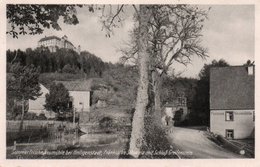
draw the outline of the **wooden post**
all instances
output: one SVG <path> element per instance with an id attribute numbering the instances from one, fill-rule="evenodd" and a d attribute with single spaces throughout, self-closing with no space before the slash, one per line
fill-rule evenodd
<path id="1" fill-rule="evenodd" d="M 13 151 L 17 150 L 16 149 L 16 141 L 14 141 Z"/>
<path id="2" fill-rule="evenodd" d="M 73 127 L 75 130 L 75 115 L 76 107 L 73 111 Z"/>

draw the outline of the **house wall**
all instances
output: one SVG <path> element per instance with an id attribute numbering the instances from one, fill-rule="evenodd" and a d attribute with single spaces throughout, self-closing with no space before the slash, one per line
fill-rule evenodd
<path id="1" fill-rule="evenodd" d="M 40 84 L 41 91 L 42 95 L 34 100 L 29 100 L 29 107 L 28 112 L 35 113 L 37 115 L 41 114 L 41 113 L 45 114 L 46 117 L 49 118 L 55 117 L 55 113 L 53 112 L 48 111 L 44 108 L 45 102 L 45 98 L 46 100 L 45 96 L 48 92 L 49 93 L 48 89 L 44 87 L 44 86 Z"/>
<path id="2" fill-rule="evenodd" d="M 183 113 L 181 119 L 182 122 L 186 117 L 188 112 L 187 107 L 180 106 L 176 107 L 171 107 L 167 106 L 166 108 L 165 106 L 165 113 L 166 115 L 171 117 L 174 118 L 175 112 L 178 110 L 182 108 L 183 109 Z"/>
<path id="3" fill-rule="evenodd" d="M 255 126 L 254 119 L 254 110 L 211 110 L 210 115 L 210 129 L 213 133 L 222 135 L 222 136 L 226 137 L 226 129 L 233 129 L 234 131 L 234 139 L 239 139 L 250 138 L 254 137 L 254 130 Z M 234 114 L 233 121 L 226 121 L 225 114 L 226 111 L 233 111 Z"/>
<path id="4" fill-rule="evenodd" d="M 56 52 L 56 47 L 60 48 L 64 48 L 71 49 L 79 53 L 78 49 L 74 47 L 71 43 L 66 40 L 62 38 L 63 39 L 59 40 L 55 38 L 51 39 L 38 42 L 38 46 L 40 47 L 41 46 L 47 47 L 49 48 L 51 52 Z"/>
<path id="5" fill-rule="evenodd" d="M 36 113 L 38 115 L 44 111 L 45 111 L 44 107 L 45 101 L 45 97 L 40 97 L 35 100 L 29 100 L 29 110 L 27 111 L 34 113 Z"/>
<path id="6" fill-rule="evenodd" d="M 174 114 L 173 107 L 165 107 L 165 114 L 170 117 L 173 118 L 174 116 Z"/>
<path id="7" fill-rule="evenodd" d="M 90 91 L 69 91 L 70 96 L 73 97 L 73 106 L 76 110 L 77 112 L 81 112 L 83 107 L 83 112 L 90 112 Z"/>

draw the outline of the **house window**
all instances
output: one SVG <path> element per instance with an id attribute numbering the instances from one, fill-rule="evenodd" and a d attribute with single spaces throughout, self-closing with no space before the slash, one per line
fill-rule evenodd
<path id="1" fill-rule="evenodd" d="M 68 106 L 71 110 L 73 107 L 73 98 L 74 97 L 70 96 L 70 100 L 69 101 Z"/>
<path id="2" fill-rule="evenodd" d="M 229 139 L 234 139 L 234 130 L 232 129 L 226 129 L 226 138 Z"/>
<path id="3" fill-rule="evenodd" d="M 234 115 L 233 111 L 227 111 L 225 114 L 225 120 L 228 121 L 234 121 Z"/>
<path id="4" fill-rule="evenodd" d="M 71 101 L 69 101 L 69 108 L 71 109 L 73 106 L 73 102 Z"/>

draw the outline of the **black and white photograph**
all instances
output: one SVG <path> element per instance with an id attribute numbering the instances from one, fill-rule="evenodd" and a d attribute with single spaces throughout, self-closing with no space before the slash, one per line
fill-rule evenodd
<path id="1" fill-rule="evenodd" d="M 51 3 L 5 3 L 5 36 L 6 46 L 3 50 L 5 77 L 5 95 L 6 100 L 3 112 L 5 128 L 1 130 L 7 135 L 1 140 L 5 145 L 5 160 L 68 160 L 79 159 L 83 160 L 94 159 L 155 159 L 166 160 L 195 159 L 224 159 L 256 160 L 255 131 L 256 111 L 255 80 L 256 66 L 255 46 L 256 4 L 199 4 L 178 3 L 122 4 L 87 4 L 77 3 L 73 4 Z"/>

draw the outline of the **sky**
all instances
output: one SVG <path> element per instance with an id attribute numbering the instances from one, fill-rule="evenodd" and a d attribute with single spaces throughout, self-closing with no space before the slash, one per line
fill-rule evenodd
<path id="1" fill-rule="evenodd" d="M 207 48 L 209 57 L 207 59 L 203 59 L 196 57 L 192 57 L 192 63 L 186 66 L 176 63 L 175 62 L 172 66 L 176 73 L 181 73 L 181 76 L 186 77 L 198 77 L 199 72 L 205 63 L 209 63 L 214 59 L 218 60 L 220 59 L 224 59 L 231 65 L 242 65 L 249 59 L 254 61 L 255 43 L 255 30 L 254 5 L 210 5 L 211 9 L 208 16 L 208 20 L 205 21 L 204 28 L 202 32 L 202 45 Z M 7 35 L 6 42 L 7 48 L 12 50 L 17 49 L 25 50 L 27 48 L 33 48 L 37 47 L 37 42 L 45 36 L 54 35 L 61 37 L 66 34 L 69 40 L 76 46 L 80 45 L 82 50 L 86 50 L 94 54 L 99 57 L 104 61 L 109 62 L 109 61 L 114 63 L 118 61 L 122 54 L 117 50 L 123 47 L 123 44 L 129 40 L 129 32 L 133 27 L 133 8 L 127 8 L 122 16 L 125 20 L 120 27 L 115 29 L 113 35 L 109 38 L 105 36 L 106 32 L 102 31 L 102 25 L 99 18 L 99 13 L 91 13 L 85 8 L 77 10 L 78 14 L 79 24 L 75 25 L 71 25 L 63 24 L 60 20 L 60 23 L 62 30 L 58 31 L 50 29 L 46 29 L 43 34 L 31 36 L 27 35 L 21 36 L 17 39 L 12 38 L 12 36 Z M 209 6 L 200 5 L 201 8 L 208 8 Z"/>

